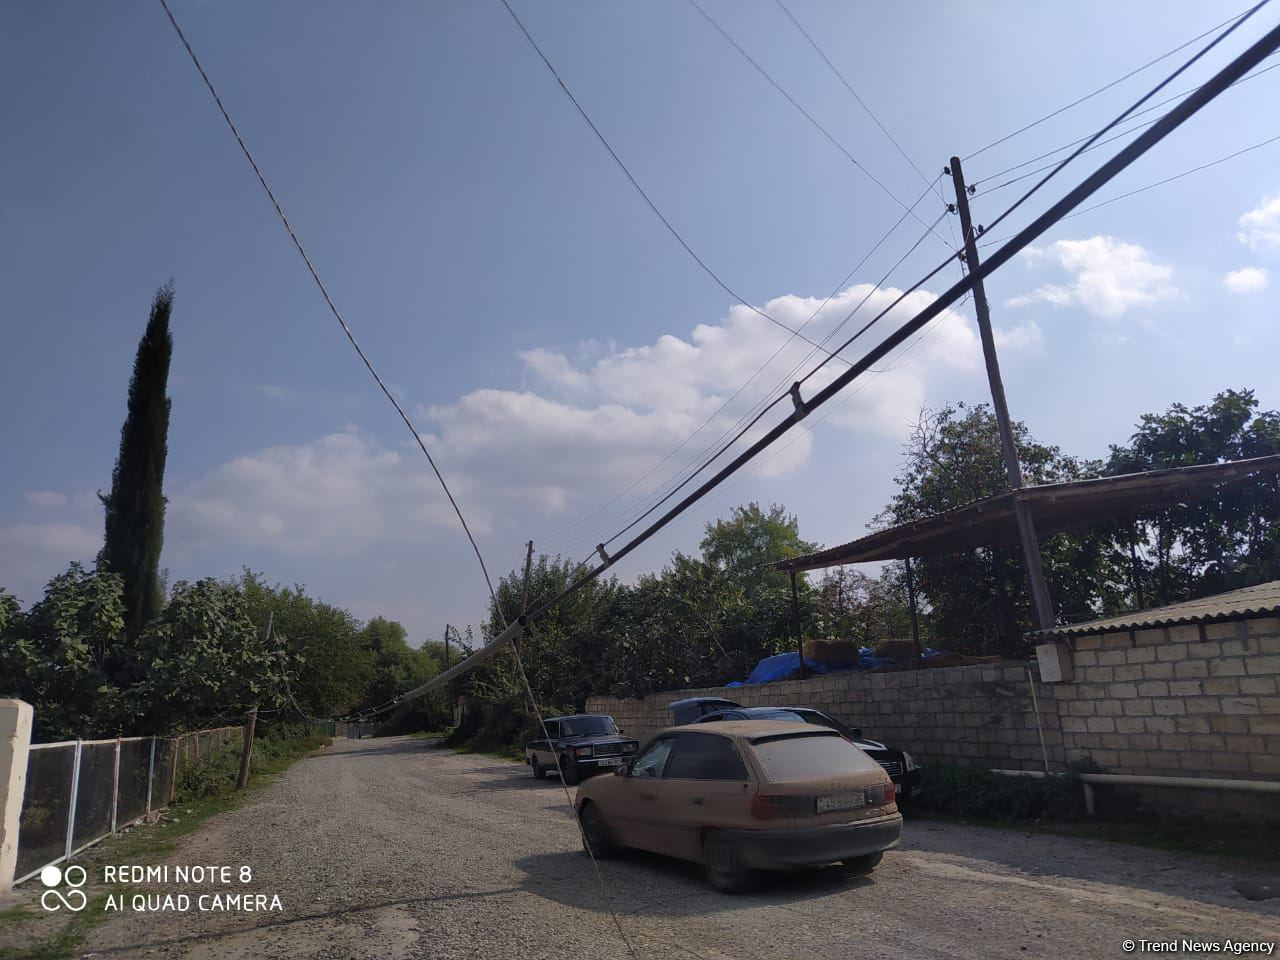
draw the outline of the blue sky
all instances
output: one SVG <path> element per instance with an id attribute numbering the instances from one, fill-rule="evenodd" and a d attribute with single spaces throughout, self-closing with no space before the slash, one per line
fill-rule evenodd
<path id="1" fill-rule="evenodd" d="M 563 534 L 672 450 L 781 345 L 786 335 L 730 299 L 679 247 L 615 167 L 498 3 L 173 2 L 175 11 L 350 324 L 437 454 L 495 572 L 516 566 L 526 539 L 580 558 L 653 489 L 805 356 L 794 342 L 714 425 L 625 498 Z M 172 277 L 177 287 L 165 563 L 173 579 L 233 575 L 245 564 L 356 611 L 402 619 L 415 642 L 481 618 L 485 592 L 472 556 L 417 449 L 344 340 L 156 2 L 0 5 L 0 102 L 7 142 L 0 154 L 0 393 L 6 466 L 0 474 L 0 583 L 29 603 L 50 576 L 95 552 L 102 522 L 93 491 L 108 487 L 133 354 L 154 288 Z M 1140 413 L 1206 400 L 1225 387 L 1255 387 L 1265 407 L 1280 406 L 1274 373 L 1280 341 L 1273 300 L 1280 269 L 1279 143 L 1182 180 L 1063 222 L 988 284 L 1012 412 L 1040 438 L 1087 457 L 1126 437 Z M 743 297 L 794 328 L 805 320 L 902 211 L 738 55 L 686 0 L 639 4 L 512 3 L 637 178 L 701 256 Z M 1206 30 L 1241 8 L 1200 3 L 854 4 L 788 0 L 788 6 L 929 178 L 956 152 L 964 156 Z M 702 523 L 751 498 L 786 503 L 809 539 L 832 544 L 860 534 L 889 496 L 902 442 L 921 405 L 986 397 L 972 316 L 965 306 L 828 419 L 641 549 L 617 571 L 626 580 L 697 544 Z M 705 0 L 704 8 L 890 192 L 910 203 L 925 186 L 772 1 Z M 1274 136 L 1279 69 L 1236 87 L 1099 194 L 1112 197 Z M 967 162 L 977 221 L 990 221 L 1015 195 L 983 178 L 1093 131 L 1171 70 L 1177 56 Z M 909 219 L 806 330 L 823 336 L 923 231 Z M 1191 87 L 1277 20 L 1268 8 L 1169 91 Z M 908 284 L 947 254 L 930 236 L 885 286 Z M 936 294 L 959 275 L 952 268 L 927 288 Z M 942 211 L 936 198 L 917 208 L 929 222 Z M 1083 157 L 1082 174 L 1111 150 Z"/>

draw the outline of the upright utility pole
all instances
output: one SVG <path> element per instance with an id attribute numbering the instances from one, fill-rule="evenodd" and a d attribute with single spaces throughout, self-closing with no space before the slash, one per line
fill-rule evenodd
<path id="1" fill-rule="evenodd" d="M 523 618 L 527 610 L 528 602 L 528 591 L 532 560 L 533 542 L 531 539 L 527 544 L 527 552 L 523 580 L 520 616 Z M 513 644 L 518 651 L 521 638 L 519 634 L 513 639 Z"/>
<path id="2" fill-rule="evenodd" d="M 959 158 L 952 156 L 949 170 L 952 175 L 965 245 L 965 260 L 969 273 L 975 277 L 972 290 L 986 367 L 1010 489 L 1014 494 L 1015 513 L 1026 566 L 1033 606 L 1039 628 L 1048 629 L 1055 625 L 1053 607 L 1044 574 L 1040 549 L 1029 506 L 1021 496 L 1022 474 L 1010 421 L 1004 389 L 998 363 L 983 280 L 977 273 L 979 257 L 968 201 L 968 195 Z"/>
<path id="3" fill-rule="evenodd" d="M 451 627 L 447 623 L 444 633 L 444 666 L 447 670 L 449 666 L 449 635 Z"/>

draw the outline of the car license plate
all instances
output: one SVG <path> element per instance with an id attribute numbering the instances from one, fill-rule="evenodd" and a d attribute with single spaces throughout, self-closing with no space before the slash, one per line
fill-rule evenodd
<path id="1" fill-rule="evenodd" d="M 866 805 L 866 796 L 864 790 L 856 790 L 830 795 L 821 795 L 816 798 L 816 812 L 820 814 L 839 811 L 858 809 Z"/>
<path id="2" fill-rule="evenodd" d="M 623 759 L 614 757 L 616 758 L 601 758 L 596 761 L 599 766 L 616 766 L 621 765 Z"/>

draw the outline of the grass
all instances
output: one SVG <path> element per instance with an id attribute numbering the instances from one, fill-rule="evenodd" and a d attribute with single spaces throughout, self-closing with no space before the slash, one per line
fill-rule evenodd
<path id="1" fill-rule="evenodd" d="M 448 736 L 451 731 L 447 729 L 436 731 L 421 731 L 408 734 L 409 737 L 416 739 L 442 739 Z"/>
<path id="2" fill-rule="evenodd" d="M 464 753 L 484 756 L 507 762 L 517 762 L 524 763 L 524 752 L 513 747 L 501 748 L 474 746 L 468 744 L 450 748 L 456 753 Z"/>
<path id="3" fill-rule="evenodd" d="M 221 771 L 221 777 L 193 773 L 183 778 L 182 791 L 154 825 L 138 825 L 126 833 L 115 834 L 84 852 L 77 859 L 93 876 L 101 864 L 116 863 L 154 864 L 161 861 L 176 849 L 181 838 L 198 830 L 212 817 L 237 807 L 295 762 L 329 742 L 328 738 L 312 736 L 284 741 L 265 738 L 255 742 L 249 787 L 244 793 L 234 792 L 235 777 L 238 773 L 240 746 L 228 751 L 235 754 L 234 770 L 228 775 L 229 763 L 216 752 L 208 758 L 208 771 Z M 30 904 L 18 904 L 0 912 L 0 955 L 6 960 L 63 960 L 74 956 L 89 933 L 109 916 L 103 908 L 109 894 L 127 892 L 127 887 L 119 886 L 94 894 L 85 910 L 70 915 L 44 913 Z M 39 923 L 46 932 L 37 938 L 35 929 L 25 938 L 33 942 L 12 947 L 15 929 L 26 923 Z M 50 922 L 58 917 L 62 922 L 55 930 L 49 930 Z"/>

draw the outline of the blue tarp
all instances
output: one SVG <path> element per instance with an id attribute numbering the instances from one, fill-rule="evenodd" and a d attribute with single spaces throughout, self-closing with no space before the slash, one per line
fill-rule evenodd
<path id="1" fill-rule="evenodd" d="M 729 687 L 759 684 L 798 678 L 801 673 L 800 655 L 793 651 L 772 656 L 760 661 L 745 681 L 727 683 Z M 897 662 L 889 658 L 876 657 L 870 648 L 862 647 L 859 651 L 859 659 L 856 666 L 840 663 L 830 663 L 808 657 L 804 658 L 804 667 L 809 674 L 822 674 L 870 670 L 877 667 L 893 666 Z M 932 648 L 925 648 L 924 659 L 930 659 L 947 652 Z"/>

